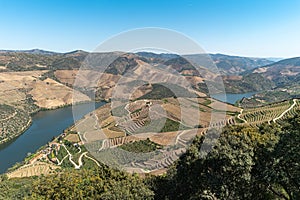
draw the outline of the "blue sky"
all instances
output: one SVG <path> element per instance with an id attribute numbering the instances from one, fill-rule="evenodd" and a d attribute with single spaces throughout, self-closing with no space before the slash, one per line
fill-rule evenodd
<path id="1" fill-rule="evenodd" d="M 125 1 L 103 0 L 94 1 L 30 0 L 25 1 L 7 0 L 0 0 L 0 20 L 1 24 L 0 39 L 0 49 L 30 49 L 37 48 L 62 52 L 80 49 L 91 51 L 107 38 L 126 30 L 145 27 L 158 27 L 171 29 L 181 32 L 197 41 L 207 52 L 247 56 L 272 57 L 291 57 L 300 56 L 300 0 L 294 0 L 222 0 L 191 0 L 181 1 L 153 0 Z"/>

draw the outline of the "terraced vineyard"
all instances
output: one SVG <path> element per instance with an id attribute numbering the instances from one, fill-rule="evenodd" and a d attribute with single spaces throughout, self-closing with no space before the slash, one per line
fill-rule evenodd
<path id="1" fill-rule="evenodd" d="M 300 112 L 300 101 L 298 100 L 293 100 L 294 106 L 290 107 L 290 109 L 283 113 L 282 114 L 282 115 L 275 119 L 273 119 L 273 122 L 282 123 L 283 121 L 284 120 L 292 116 L 294 116 L 298 113 Z"/>
<path id="2" fill-rule="evenodd" d="M 206 98 L 166 98 L 162 100 L 154 99 L 140 100 L 133 101 L 127 104 L 115 104 L 115 107 L 109 103 L 93 112 L 75 125 L 72 130 L 78 132 L 81 139 L 92 156 L 98 160 L 108 165 L 118 167 L 124 167 L 128 171 L 142 173 L 148 170 L 152 171 L 165 169 L 178 159 L 189 145 L 195 136 L 205 134 L 209 129 L 222 127 L 226 125 L 235 123 L 234 115 L 240 112 L 240 108 L 232 106 Z M 132 147 L 130 152 L 125 146 L 139 146 L 133 148 L 140 149 L 144 141 L 147 141 L 152 144 L 157 144 L 158 148 L 148 152 L 133 151 Z"/>
<path id="3" fill-rule="evenodd" d="M 59 168 L 59 167 L 52 164 L 47 163 L 43 162 L 36 162 L 35 164 L 31 165 L 27 165 L 23 166 L 16 170 L 7 174 L 8 177 L 10 178 L 14 178 L 19 177 L 19 178 L 23 177 L 38 176 L 42 174 L 46 175 L 48 174 L 55 173 L 55 169 Z"/>
<path id="4" fill-rule="evenodd" d="M 222 110 L 220 103 L 209 101 L 209 105 L 205 105 L 206 99 L 187 99 L 188 103 L 179 105 L 176 99 L 169 98 L 162 100 L 138 100 L 122 106 L 116 107 L 111 112 L 109 104 L 97 110 L 91 115 L 87 116 L 86 120 L 91 120 L 89 127 L 92 127 L 92 131 L 85 126 L 80 130 L 80 134 L 84 140 L 85 146 L 94 158 L 108 165 L 112 166 L 125 168 L 126 171 L 141 173 L 165 169 L 178 159 L 190 144 L 190 143 L 196 135 L 205 135 L 210 130 L 221 130 L 225 125 L 248 124 L 252 126 L 258 126 L 263 123 L 279 123 L 286 118 L 294 115 L 300 111 L 300 101 L 295 99 L 261 107 L 242 110 L 234 107 L 227 107 L 226 117 L 218 117 Z M 158 144 L 162 147 L 146 153 L 131 151 L 123 147 L 142 143 L 147 140 L 154 144 Z M 189 119 L 193 111 L 201 112 L 202 116 L 199 121 L 194 120 L 181 120 L 182 115 Z M 216 117 L 211 121 L 206 122 L 205 120 L 210 119 L 211 115 L 208 115 L 211 110 L 212 102 L 216 112 Z M 113 136 L 112 131 L 117 129 L 122 131 L 126 134 Z M 178 127 L 184 121 L 185 128 Z M 158 108 L 161 108 L 167 112 L 161 112 Z M 150 121 L 153 125 L 148 129 Z M 80 123 L 76 126 L 78 129 L 80 124 L 87 124 L 85 123 Z M 184 112 L 181 112 L 180 106 L 182 106 Z M 102 127 L 103 132 L 99 131 Z M 200 107 L 197 107 L 197 102 Z"/>
<path id="5" fill-rule="evenodd" d="M 143 173 L 161 171 L 166 169 L 184 153 L 191 142 L 196 135 L 206 135 L 209 130 L 221 130 L 225 125 L 246 124 L 253 126 L 258 126 L 263 123 L 280 123 L 286 118 L 294 115 L 300 111 L 300 101 L 297 99 L 282 102 L 262 107 L 240 110 L 240 108 L 231 108 L 224 118 L 216 119 L 206 126 L 200 126 L 198 121 L 192 123 L 188 121 L 189 127 L 179 128 L 180 117 L 175 99 L 170 98 L 165 101 L 151 100 L 137 100 L 114 110 L 117 115 L 113 117 L 109 104 L 100 108 L 87 116 L 76 124 L 78 136 L 75 134 L 70 134 L 66 138 L 72 138 L 71 136 L 77 136 L 77 140 L 64 144 L 56 144 L 61 147 L 57 153 L 49 157 L 50 163 L 55 163 L 57 167 L 79 169 L 82 167 L 94 166 L 99 165 L 98 161 L 107 165 L 118 168 L 120 167 L 129 172 Z M 142 124 L 141 122 L 160 120 L 165 118 L 165 124 L 160 131 L 150 131 L 144 128 L 148 123 Z M 19 114 L 20 111 L 8 106 L 2 105 L 0 116 L 3 120 L 14 117 Z M 33 166 L 35 169 L 27 168 L 15 175 L 18 176 L 26 176 L 31 174 L 44 173 L 48 173 L 47 169 Z M 114 136 L 112 130 L 117 128 L 121 130 L 125 130 L 122 135 L 118 134 Z M 167 112 L 158 112 L 157 106 L 163 107 Z M 78 135 L 84 146 L 73 145 L 79 141 Z M 153 125 L 159 127 L 159 124 L 155 123 Z M 105 130 L 101 133 L 101 127 Z M 122 113 L 127 115 L 123 118 Z M 191 105 L 190 108 L 195 109 Z M 88 156 L 88 151 L 91 156 Z"/>
<path id="6" fill-rule="evenodd" d="M 268 123 L 275 122 L 280 123 L 280 122 L 288 117 L 294 116 L 296 113 L 300 111 L 300 104 L 299 100 L 296 99 L 273 104 L 266 106 L 256 108 L 246 109 L 237 117 L 237 121 L 240 120 L 251 125 L 252 126 L 257 126 L 263 123 Z"/>

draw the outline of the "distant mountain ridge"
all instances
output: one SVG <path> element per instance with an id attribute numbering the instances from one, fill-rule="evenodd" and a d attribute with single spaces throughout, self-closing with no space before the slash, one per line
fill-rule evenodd
<path id="1" fill-rule="evenodd" d="M 257 69 L 252 70 L 252 73 L 256 73 L 261 75 L 270 80 L 274 81 L 278 87 L 287 84 L 288 84 L 292 81 L 299 81 L 300 79 L 300 57 L 294 57 L 296 58 L 291 58 L 282 60 L 278 62 L 274 63 L 261 67 L 255 68 Z"/>
<path id="2" fill-rule="evenodd" d="M 32 49 L 30 50 L 0 50 L 0 53 L 11 53 L 15 52 L 20 53 L 37 54 L 44 55 L 48 55 L 61 54 L 57 52 L 43 50 L 39 49 Z"/>
<path id="3" fill-rule="evenodd" d="M 249 104 L 257 106 L 262 105 L 267 103 L 278 102 L 294 98 L 300 98 L 300 57 L 293 58 L 286 59 L 264 66 L 256 68 L 248 72 L 243 76 L 262 77 L 264 81 L 260 81 L 261 85 L 269 86 L 269 89 L 264 90 L 257 94 L 252 98 L 250 98 L 241 102 L 241 105 L 245 104 Z M 266 84 L 270 82 L 272 84 Z"/>
<path id="4" fill-rule="evenodd" d="M 217 67 L 220 73 L 224 75 L 238 75 L 244 72 L 249 71 L 255 68 L 267 65 L 274 63 L 274 61 L 269 60 L 265 58 L 257 58 L 249 57 L 233 56 L 222 54 L 194 54 L 190 55 L 181 55 L 185 58 L 190 61 L 195 61 L 201 63 L 203 67 L 210 68 L 209 66 L 212 60 Z M 47 51 L 39 49 L 33 49 L 31 50 L 0 50 L 0 54 L 11 53 L 21 53 L 38 55 L 47 56 L 65 56 L 70 57 L 77 58 L 81 61 L 90 53 L 82 50 L 76 50 L 69 52 L 62 53 L 58 52 Z M 158 54 L 150 52 L 139 52 L 134 54 L 147 59 L 151 62 L 160 62 L 169 60 L 175 58 L 180 57 L 179 55 L 166 53 L 162 53 Z M 199 57 L 202 60 L 199 62 Z"/>
<path id="5" fill-rule="evenodd" d="M 193 61 L 199 60 L 200 57 L 204 57 L 200 60 L 202 60 L 204 66 L 206 66 L 208 62 L 209 64 L 209 59 L 213 60 L 214 63 L 217 67 L 220 73 L 224 75 L 238 75 L 242 74 L 242 73 L 253 69 L 258 67 L 268 65 L 274 63 L 273 61 L 263 58 L 242 57 L 238 56 L 233 56 L 221 54 L 209 54 L 210 57 L 207 57 L 207 55 L 195 54 L 193 55 L 185 55 L 184 57 L 190 60 L 195 60 Z M 206 62 L 204 61 L 207 60 Z"/>
<path id="6" fill-rule="evenodd" d="M 151 52 L 141 52 L 135 53 L 113 52 L 100 53 L 94 52 L 90 53 L 85 51 L 79 50 L 63 53 L 51 52 L 38 49 L 28 50 L 15 51 L 9 50 L 0 50 L 0 72 L 13 71 L 48 70 L 54 71 L 57 70 L 77 70 L 80 68 L 97 70 L 99 67 L 107 73 L 119 76 L 130 74 L 141 73 L 136 69 L 148 65 L 154 66 L 153 71 L 169 67 L 188 79 L 196 90 L 207 93 L 206 84 L 214 81 L 217 74 L 222 75 L 225 88 L 227 93 L 239 93 L 259 91 L 268 91 L 273 90 L 277 92 L 279 91 L 284 100 L 298 94 L 298 87 L 300 83 L 300 57 L 287 59 L 274 62 L 264 58 L 254 58 L 224 55 L 225 54 L 208 54 L 180 55 L 164 53 L 158 54 Z M 216 84 L 214 92 L 220 92 L 223 90 Z M 265 95 L 260 96 L 265 100 Z M 85 62 L 87 57 L 89 62 Z M 217 68 L 217 71 L 213 71 Z"/>

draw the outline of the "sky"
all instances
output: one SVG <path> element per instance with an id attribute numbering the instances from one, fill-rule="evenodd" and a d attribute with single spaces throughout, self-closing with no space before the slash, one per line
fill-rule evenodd
<path id="1" fill-rule="evenodd" d="M 1 25 L 0 36 L 0 49 L 19 50 L 38 48 L 51 51 L 66 52 L 79 49 L 88 51 L 92 51 L 101 43 L 119 33 L 133 29 L 147 27 L 157 27 L 170 29 L 182 33 L 196 41 L 206 52 L 255 57 L 277 57 L 284 58 L 300 56 L 300 0 L 190 0 L 133 0 L 129 1 L 105 0 L 90 1 L 86 0 L 79 1 L 73 0 L 25 0 L 0 0 L 0 21 Z"/>

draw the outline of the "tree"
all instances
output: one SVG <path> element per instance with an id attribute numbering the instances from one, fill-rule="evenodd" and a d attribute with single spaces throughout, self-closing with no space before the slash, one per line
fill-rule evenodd
<path id="1" fill-rule="evenodd" d="M 95 170 L 89 170 L 75 171 L 73 170 L 64 172 L 64 173 L 53 176 L 49 176 L 42 178 L 38 179 L 34 184 L 32 191 L 32 199 L 37 199 L 42 197 L 46 199 L 116 199 L 152 199 L 153 195 L 153 192 L 143 184 L 142 180 L 136 175 L 132 175 L 122 172 L 105 168 L 107 169 Z"/>
<path id="2" fill-rule="evenodd" d="M 300 145 L 300 132 L 299 127 L 300 123 L 300 119 L 299 115 L 289 120 L 289 124 L 285 126 L 279 141 L 271 155 L 272 157 L 272 162 L 264 172 L 267 180 L 268 181 L 273 192 L 286 199 L 300 199 Z"/>

